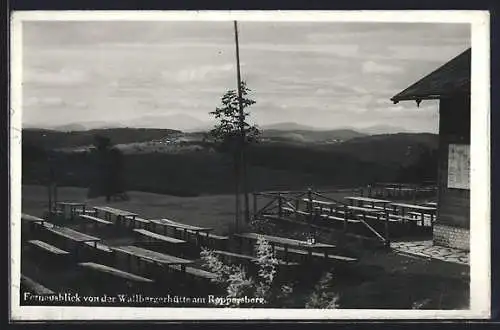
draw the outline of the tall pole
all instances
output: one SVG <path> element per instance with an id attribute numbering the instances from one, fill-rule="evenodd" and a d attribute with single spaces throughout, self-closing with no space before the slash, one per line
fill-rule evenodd
<path id="1" fill-rule="evenodd" d="M 50 218 L 52 211 L 52 166 L 50 158 L 49 159 L 48 161 L 49 165 L 49 170 L 47 184 L 48 202 L 48 214 L 49 218 Z"/>
<path id="2" fill-rule="evenodd" d="M 54 192 L 54 188 L 53 190 L 54 184 L 54 174 L 53 159 L 51 155 L 48 155 L 48 170 L 49 168 L 48 175 L 48 185 L 47 183 L 48 190 L 48 207 L 49 215 L 50 217 L 53 210 L 53 206 L 55 202 L 54 197 L 55 199 Z"/>
<path id="3" fill-rule="evenodd" d="M 242 182 L 242 186 L 244 197 L 244 208 L 245 220 L 247 224 L 250 218 L 249 213 L 249 199 L 247 186 L 245 150 L 245 140 L 244 113 L 242 101 L 241 78 L 240 64 L 239 51 L 239 47 L 238 32 L 237 21 L 234 21 L 235 39 L 236 52 L 237 72 L 237 84 L 239 111 L 240 140 L 239 150 L 240 164 L 239 164 L 242 170 L 241 173 L 243 178 Z"/>

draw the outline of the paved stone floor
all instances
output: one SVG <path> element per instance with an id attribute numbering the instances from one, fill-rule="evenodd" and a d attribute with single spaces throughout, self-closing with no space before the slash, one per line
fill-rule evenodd
<path id="1" fill-rule="evenodd" d="M 445 247 L 439 246 L 435 246 L 431 240 L 425 241 L 396 242 L 391 243 L 391 248 L 399 252 L 420 257 L 438 259 L 446 262 L 450 262 L 467 265 L 469 264 L 469 252 L 461 250 Z"/>

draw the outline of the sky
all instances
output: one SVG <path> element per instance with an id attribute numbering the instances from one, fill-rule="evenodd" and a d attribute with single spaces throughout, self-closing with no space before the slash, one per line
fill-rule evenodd
<path id="1" fill-rule="evenodd" d="M 85 122 L 87 126 L 98 125 L 190 129 L 203 126 L 212 120 L 208 113 L 217 107 L 224 92 L 237 86 L 233 22 L 115 21 L 24 21 L 23 26 L 23 126 L 50 127 Z M 418 108 L 414 102 L 391 103 L 390 98 L 466 49 L 470 46 L 470 25 L 445 23 L 357 23 L 323 22 L 246 22 L 238 22 L 242 79 L 246 80 L 256 104 L 250 108 L 252 121 L 261 126 L 283 122 L 293 122 L 322 129 L 332 129 L 346 127 L 361 128 L 378 125 L 397 126 L 411 131 L 438 132 L 438 101 L 423 101 Z"/>

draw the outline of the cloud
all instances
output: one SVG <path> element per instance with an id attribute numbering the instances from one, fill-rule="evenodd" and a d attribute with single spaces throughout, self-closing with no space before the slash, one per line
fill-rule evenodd
<path id="1" fill-rule="evenodd" d="M 470 40 L 463 40 L 461 44 L 445 45 L 441 45 L 438 47 L 439 51 L 436 51 L 437 46 L 417 45 L 393 45 L 388 47 L 391 53 L 391 58 L 405 60 L 425 61 L 440 62 L 444 63 L 458 55 L 469 47 L 470 47 Z"/>
<path id="2" fill-rule="evenodd" d="M 87 73 L 81 70 L 63 68 L 57 71 L 41 70 L 31 70 L 28 68 L 25 73 L 24 82 L 37 84 L 58 85 L 77 85 L 88 81 L 88 77 Z"/>
<path id="3" fill-rule="evenodd" d="M 203 81 L 208 79 L 215 78 L 224 74 L 235 70 L 235 65 L 231 64 L 226 64 L 222 65 L 205 65 L 193 68 L 184 69 L 177 72 L 174 76 L 177 81 L 182 82 L 190 82 Z M 163 75 L 165 77 L 170 77 L 171 72 L 164 72 Z"/>
<path id="4" fill-rule="evenodd" d="M 24 99 L 23 102 L 23 107 L 30 108 L 52 108 L 52 109 L 56 108 L 79 109 L 84 109 L 88 108 L 88 104 L 86 101 L 70 100 L 60 97 L 50 97 L 52 96 L 42 97 L 32 96 Z"/>
<path id="5" fill-rule="evenodd" d="M 358 53 L 359 46 L 354 44 L 316 44 L 312 43 L 308 44 L 287 44 L 272 42 L 267 43 L 252 43 L 248 44 L 242 43 L 240 47 L 243 53 L 247 51 L 282 52 L 293 54 L 293 52 L 298 54 L 305 53 L 321 53 L 329 55 L 334 55 L 344 57 L 356 56 Z"/>
<path id="6" fill-rule="evenodd" d="M 374 73 L 389 74 L 402 72 L 402 68 L 392 65 L 381 64 L 373 61 L 365 61 L 363 64 L 362 68 L 364 73 Z"/>
<path id="7" fill-rule="evenodd" d="M 28 107 L 47 107 L 60 106 L 64 105 L 64 100 L 58 97 L 30 97 L 24 100 L 23 101 L 23 106 Z"/>
<path id="8" fill-rule="evenodd" d="M 236 87 L 236 79 L 232 25 L 224 22 L 219 25 L 210 23 L 198 24 L 194 22 L 88 23 L 55 24 L 37 22 L 24 32 L 24 69 L 25 75 L 23 121 L 73 121 L 91 116 L 100 120 L 133 119 L 139 116 L 160 115 L 167 111 L 187 113 L 198 118 L 209 119 L 208 112 L 220 104 L 220 98 L 225 91 Z M 240 32 L 241 59 L 248 65 L 242 69 L 242 77 L 247 80 L 257 104 L 250 109 L 259 125 L 286 120 L 300 122 L 313 126 L 330 127 L 355 124 L 390 122 L 412 127 L 412 117 L 424 126 L 438 121 L 434 111 L 416 107 L 415 103 L 392 105 L 390 98 L 459 53 L 470 41 L 469 27 L 451 25 L 359 23 L 346 24 L 242 22 Z"/>

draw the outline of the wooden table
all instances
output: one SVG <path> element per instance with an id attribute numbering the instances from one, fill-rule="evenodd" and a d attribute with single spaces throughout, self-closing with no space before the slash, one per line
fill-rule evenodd
<path id="1" fill-rule="evenodd" d="M 186 265 L 194 263 L 194 261 L 189 260 L 176 257 L 157 252 L 134 246 L 120 246 L 118 247 L 112 247 L 113 250 L 127 255 L 130 257 L 134 257 L 138 259 L 138 261 L 144 260 L 156 263 L 161 265 L 165 265 L 169 266 L 174 265 L 179 265 L 181 268 L 181 270 L 184 274 Z"/>
<path id="2" fill-rule="evenodd" d="M 65 255 L 69 254 L 69 252 L 61 249 L 45 242 L 44 241 L 36 240 L 29 240 L 28 243 L 54 255 Z"/>
<path id="3" fill-rule="evenodd" d="M 21 216 L 21 225 L 28 230 L 26 230 L 26 231 L 28 235 L 31 231 L 35 232 L 38 228 L 43 227 L 46 222 L 44 219 L 27 214 L 22 213 Z"/>
<path id="4" fill-rule="evenodd" d="M 55 292 L 49 289 L 37 282 L 30 278 L 25 276 L 26 275 L 21 274 L 20 284 L 25 287 L 27 288 L 34 293 L 41 295 L 44 295 L 55 294 Z"/>
<path id="5" fill-rule="evenodd" d="M 112 221 L 110 216 L 115 216 L 117 221 L 118 225 L 122 225 L 122 219 L 128 217 L 132 218 L 133 221 L 135 221 L 135 218 L 138 214 L 131 212 L 118 209 L 106 206 L 95 206 L 94 209 L 96 212 L 98 216 L 99 212 L 103 212 L 106 220 L 108 221 Z"/>
<path id="6" fill-rule="evenodd" d="M 105 265 L 92 262 L 84 262 L 78 264 L 79 266 L 99 273 L 108 274 L 112 276 L 139 283 L 153 283 L 154 281 L 150 279 L 137 275 L 133 274 Z"/>
<path id="7" fill-rule="evenodd" d="M 406 209 L 407 210 L 411 210 L 417 212 L 421 214 L 421 223 L 423 226 L 424 220 L 424 218 L 426 214 L 430 216 L 431 220 L 431 226 L 432 226 L 436 212 L 436 208 L 434 207 L 424 206 L 411 204 L 403 203 L 392 203 L 393 208 L 395 213 L 399 207 L 400 211 L 401 209 L 401 214 L 404 218 L 405 214 Z"/>
<path id="8" fill-rule="evenodd" d="M 130 218 L 125 218 L 126 222 L 128 220 L 130 220 L 130 227 L 132 228 L 136 228 L 149 229 L 151 222 L 150 220 L 142 218 L 136 216 L 136 217 L 132 219 Z"/>
<path id="9" fill-rule="evenodd" d="M 23 222 L 30 223 L 34 223 L 42 226 L 45 221 L 44 219 L 34 216 L 28 214 L 22 213 L 21 216 L 21 221 Z"/>
<path id="10" fill-rule="evenodd" d="M 80 219 L 81 219 L 89 221 L 93 224 L 94 230 L 98 230 L 96 229 L 100 226 L 98 225 L 111 226 L 115 225 L 112 223 L 114 222 L 109 221 L 89 215 L 83 214 L 81 215 L 80 214 Z M 85 223 L 80 224 L 84 226 L 85 226 Z"/>
<path id="11" fill-rule="evenodd" d="M 60 227 L 56 226 L 48 227 L 44 227 L 50 232 L 67 239 L 80 243 L 88 243 L 86 242 L 92 243 L 95 248 L 97 245 L 97 241 L 98 243 L 101 239 L 93 236 L 82 233 L 66 227 Z"/>
<path id="12" fill-rule="evenodd" d="M 384 212 L 386 211 L 372 208 L 361 207 L 357 206 L 347 206 L 347 209 L 351 211 L 356 211 L 362 214 L 363 218 L 363 220 L 367 220 L 366 219 L 367 214 L 373 215 L 377 217 L 377 220 L 380 220 L 380 216 L 386 213 Z"/>
<path id="13" fill-rule="evenodd" d="M 337 203 L 319 200 L 310 199 L 306 198 L 301 199 L 308 204 L 312 204 L 310 205 L 311 209 L 311 213 L 313 213 L 313 205 L 315 204 L 319 206 L 318 209 L 319 207 L 320 212 L 323 212 L 324 207 L 325 208 L 332 214 L 335 207 L 339 205 Z"/>
<path id="14" fill-rule="evenodd" d="M 312 257 L 312 252 L 315 250 L 319 250 L 324 251 L 325 258 L 328 258 L 328 251 L 336 247 L 333 245 L 322 243 L 310 243 L 303 241 L 287 238 L 268 235 L 255 233 L 244 233 L 242 234 L 235 234 L 234 236 L 249 240 L 256 241 L 261 237 L 270 243 L 273 249 L 273 253 L 275 250 L 275 245 L 283 246 L 284 250 L 285 258 L 285 262 L 289 262 L 288 261 L 287 255 L 289 247 L 296 248 L 302 248 L 307 250 L 309 257 Z"/>
<path id="15" fill-rule="evenodd" d="M 359 204 L 356 206 L 363 206 L 365 202 L 370 204 L 371 208 L 375 208 L 377 203 L 378 204 L 382 204 L 384 211 L 386 208 L 387 204 L 391 204 L 391 201 L 387 200 L 371 198 L 368 197 L 350 196 L 349 197 L 345 197 L 345 199 L 349 200 L 351 205 L 351 206 L 355 206 L 353 202 L 357 202 Z"/>
<path id="16" fill-rule="evenodd" d="M 157 225 L 163 226 L 164 230 L 164 234 L 167 235 L 167 229 L 168 227 L 176 229 L 181 229 L 183 232 L 183 240 L 187 240 L 188 231 L 194 232 L 196 236 L 196 241 L 198 245 L 200 233 L 205 233 L 207 238 L 209 236 L 209 232 L 213 231 L 213 228 L 202 227 L 185 224 L 174 221 L 167 219 L 160 219 L 158 220 L 151 220 L 151 223 L 154 224 L 155 230 Z"/>
<path id="17" fill-rule="evenodd" d="M 186 241 L 171 237 L 163 235 L 144 229 L 133 229 L 134 232 L 151 239 L 171 244 L 177 245 L 182 244 L 186 244 L 187 242 Z"/>
<path id="18" fill-rule="evenodd" d="M 66 219 L 66 215 L 69 210 L 69 217 L 72 221 L 77 214 L 77 209 L 81 207 L 82 213 L 83 214 L 85 214 L 86 204 L 87 203 L 81 202 L 56 202 L 56 212 L 60 211 Z"/>
<path id="19" fill-rule="evenodd" d="M 318 200 L 303 198 L 302 200 L 305 202 L 316 204 L 328 206 L 333 206 L 337 205 L 336 203 L 332 202 Z"/>
<path id="20" fill-rule="evenodd" d="M 408 197 L 411 193 L 415 193 L 416 192 L 416 188 L 401 187 L 397 188 L 391 187 L 386 187 L 385 190 L 388 191 L 388 195 L 391 195 L 390 191 L 391 193 L 392 191 L 394 195 L 398 195 L 399 192 L 399 196 L 402 196 L 406 195 Z"/>

